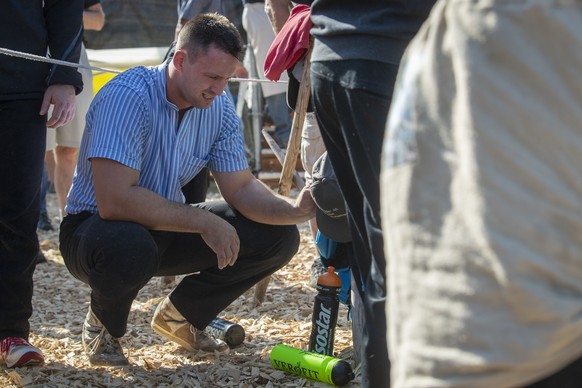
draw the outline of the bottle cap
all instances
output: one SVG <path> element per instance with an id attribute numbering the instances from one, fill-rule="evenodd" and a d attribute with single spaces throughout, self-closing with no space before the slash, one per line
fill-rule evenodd
<path id="1" fill-rule="evenodd" d="M 334 364 L 331 374 L 331 379 L 333 383 L 337 386 L 343 386 L 347 384 L 356 377 L 353 372 L 349 363 L 343 360 L 339 360 Z"/>
<path id="2" fill-rule="evenodd" d="M 243 343 L 245 338 L 245 331 L 242 326 L 237 324 L 233 324 L 229 328 L 225 334 L 225 342 L 231 346 L 237 346 Z"/>
<path id="3" fill-rule="evenodd" d="M 340 277 L 335 273 L 335 269 L 332 265 L 328 267 L 328 272 L 324 273 L 318 277 L 317 285 L 318 284 L 319 285 L 331 287 L 341 287 L 342 285 Z"/>

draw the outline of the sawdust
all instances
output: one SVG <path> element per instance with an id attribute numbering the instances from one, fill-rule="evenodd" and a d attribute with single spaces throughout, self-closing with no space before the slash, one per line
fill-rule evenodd
<path id="1" fill-rule="evenodd" d="M 221 314 L 222 318 L 241 324 L 247 335 L 243 344 L 230 350 L 228 354 L 191 353 L 157 335 L 150 327 L 150 320 L 159 301 L 169 293 L 180 277 L 176 278 L 174 283 L 165 284 L 160 277 L 152 279 L 139 293 L 133 304 L 129 319 L 128 330 L 123 342 L 125 349 L 129 351 L 130 366 L 118 369 L 90 366 L 82 350 L 81 341 L 81 328 L 89 303 L 89 287 L 72 277 L 64 265 L 58 247 L 58 231 L 39 232 L 39 242 L 49 262 L 37 265 L 34 278 L 33 314 L 31 318 L 31 342 L 43 350 L 47 363 L 41 367 L 7 369 L 0 366 L 0 387 L 212 387 L 327 387 L 325 383 L 311 381 L 274 369 L 269 362 L 269 351 L 277 344 L 282 343 L 301 349 L 307 349 L 311 327 L 311 315 L 315 290 L 309 286 L 309 270 L 314 259 L 315 251 L 307 224 L 300 225 L 301 243 L 299 251 L 290 263 L 272 276 L 264 303 L 257 307 L 253 306 L 254 288 L 246 292 Z M 341 304 L 336 334 L 335 347 L 336 356 L 348 361 L 354 368 L 351 323 L 347 318 L 347 309 Z M 50 215 L 57 215 L 55 194 L 49 194 L 47 200 Z M 359 370 L 355 367 L 356 379 L 346 386 L 359 387 Z M 58 225 L 58 220 L 53 217 L 53 225 Z"/>

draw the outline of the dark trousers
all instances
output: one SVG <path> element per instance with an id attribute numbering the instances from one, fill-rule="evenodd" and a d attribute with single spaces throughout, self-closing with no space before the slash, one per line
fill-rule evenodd
<path id="1" fill-rule="evenodd" d="M 580 357 L 557 372 L 534 383 L 527 385 L 526 388 L 578 388 L 582 386 L 582 357 Z"/>
<path id="2" fill-rule="evenodd" d="M 32 313 L 33 274 L 35 267 L 35 259 L 39 248 L 36 230 L 39 217 L 40 201 L 40 190 L 46 142 L 46 116 L 39 115 L 42 100 L 22 100 L 18 101 L 0 101 L 0 268 L 0 339 L 11 335 L 28 339 L 29 331 L 29 319 Z"/>
<path id="3" fill-rule="evenodd" d="M 208 247 L 199 234 L 151 231 L 134 222 L 104 221 L 98 214 L 84 213 L 66 216 L 61 224 L 60 247 L 66 266 L 73 276 L 91 286 L 91 309 L 113 337 L 122 337 L 126 331 L 127 321 L 132 302 L 140 290 L 152 277 L 188 274 L 172 292 L 170 298 L 176 307 L 193 326 L 202 329 L 228 305 L 259 281 L 287 264 L 297 251 L 299 244 L 299 234 L 296 226 L 274 226 L 257 223 L 247 219 L 223 201 L 212 201 L 193 205 L 207 210 L 226 220 L 236 228 L 240 241 L 240 250 L 236 265 L 219 270 L 215 253 Z"/>
<path id="4" fill-rule="evenodd" d="M 346 60 L 329 62 L 312 62 L 311 67 L 311 90 L 314 109 L 328 154 L 347 205 L 353 242 L 355 261 L 352 265 L 356 280 L 363 282 L 364 291 L 362 295 L 366 324 L 363 329 L 361 354 L 362 358 L 362 385 L 372 387 L 389 387 L 389 361 L 387 351 L 385 307 L 386 298 L 385 261 L 381 227 L 379 185 L 381 153 L 385 126 L 398 66 L 372 61 Z"/>
<path id="5" fill-rule="evenodd" d="M 182 191 L 185 197 L 186 204 L 187 203 L 193 204 L 203 202 L 205 201 L 210 183 L 210 175 L 208 167 L 204 167 L 192 180 L 182 187 Z"/>

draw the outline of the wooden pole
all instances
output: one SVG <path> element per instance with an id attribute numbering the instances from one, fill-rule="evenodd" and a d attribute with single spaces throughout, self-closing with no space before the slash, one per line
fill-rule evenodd
<path id="1" fill-rule="evenodd" d="M 285 158 L 285 152 L 281 149 L 276 141 L 275 141 L 266 128 L 262 128 L 262 133 L 269 146 L 273 152 L 280 164 L 283 165 Z M 298 189 L 302 189 L 306 185 L 299 173 L 296 170 L 293 174 L 293 181 Z"/>
<path id="2" fill-rule="evenodd" d="M 288 196 L 290 192 L 296 164 L 300 153 L 301 138 L 302 130 L 310 95 L 310 61 L 312 45 L 311 44 L 305 56 L 304 69 L 300 84 L 289 140 L 287 149 L 280 178 L 278 190 L 279 194 Z M 258 282 L 255 288 L 254 302 L 255 306 L 262 304 L 270 281 L 270 275 Z"/>

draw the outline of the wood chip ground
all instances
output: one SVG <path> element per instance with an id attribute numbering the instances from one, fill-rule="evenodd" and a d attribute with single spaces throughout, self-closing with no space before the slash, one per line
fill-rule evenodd
<path id="1" fill-rule="evenodd" d="M 171 290 L 176 283 L 165 285 L 161 278 L 154 278 L 143 288 L 135 300 L 130 314 L 127 333 L 123 340 L 131 365 L 120 369 L 90 366 L 82 350 L 81 339 L 81 328 L 89 303 L 89 287 L 72 277 L 64 265 L 58 247 L 58 231 L 39 232 L 39 240 L 48 262 L 37 266 L 34 276 L 33 314 L 31 318 L 31 342 L 43 350 L 46 360 L 45 366 L 9 369 L 0 366 L 0 387 L 270 387 L 325 387 L 329 384 L 309 380 L 277 370 L 270 365 L 269 352 L 277 344 L 282 343 L 301 349 L 307 349 L 311 327 L 311 315 L 315 291 L 309 284 L 309 269 L 314 259 L 315 249 L 306 223 L 299 226 L 301 234 L 301 243 L 299 251 L 289 264 L 273 275 L 263 305 L 253 307 L 253 288 L 244 294 L 222 313 L 221 317 L 242 325 L 247 333 L 243 344 L 230 350 L 228 354 L 191 353 L 159 336 L 150 328 L 150 321 L 156 306 Z M 341 304 L 335 342 L 335 356 L 347 360 L 354 368 L 351 323 L 347 318 L 347 308 Z M 48 194 L 47 203 L 54 226 L 58 225 L 55 194 Z M 356 379 L 346 386 L 359 387 L 359 370 L 355 367 Z"/>

